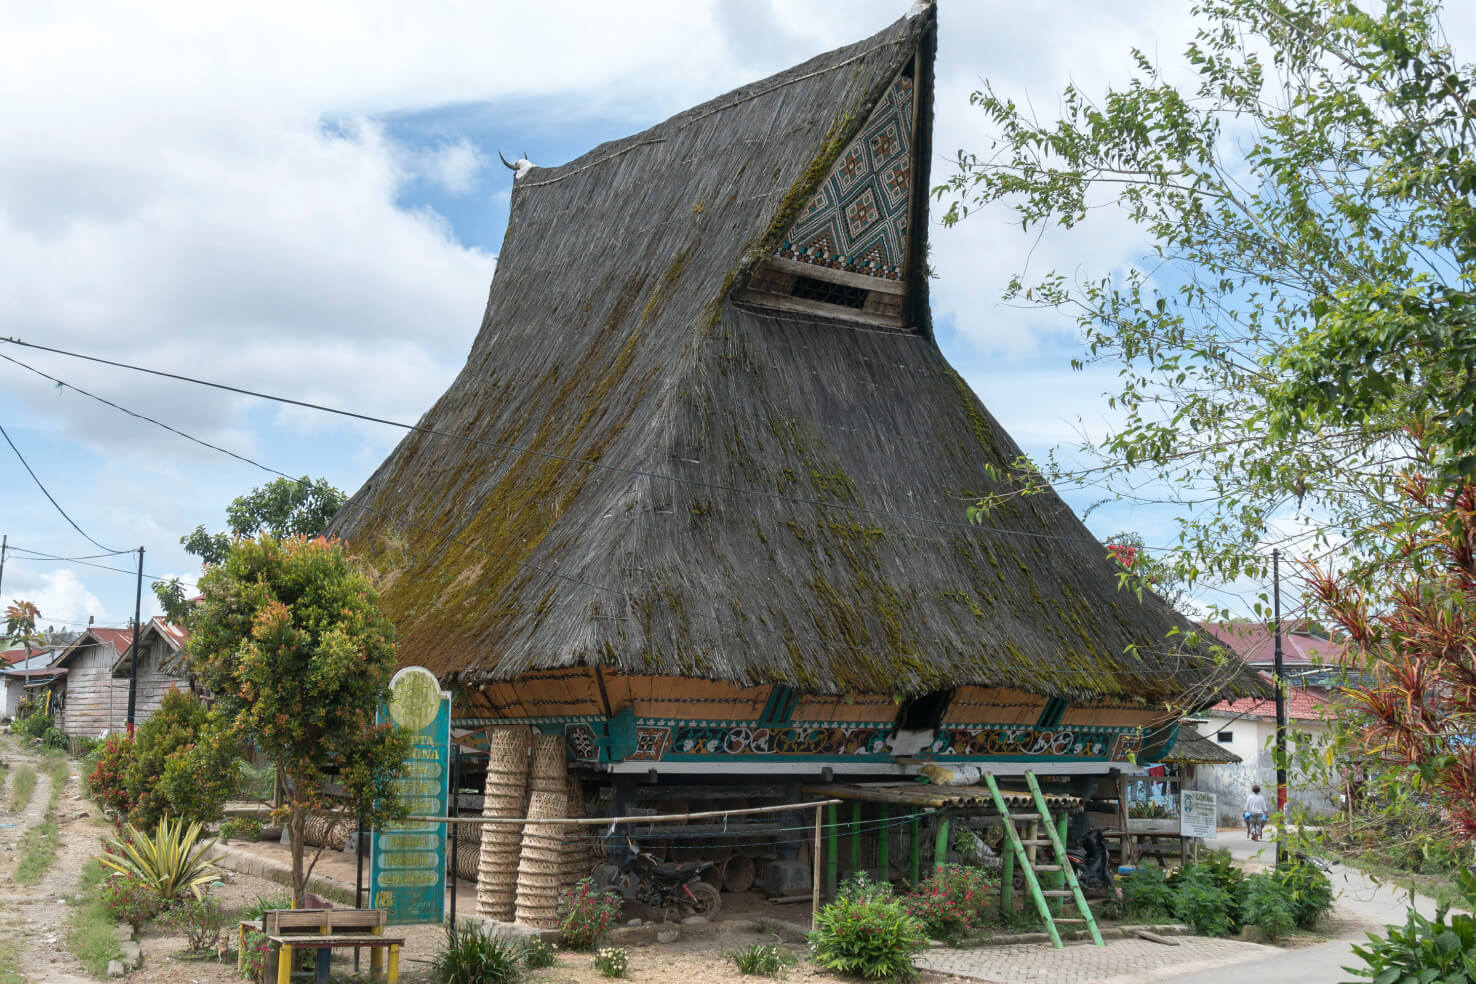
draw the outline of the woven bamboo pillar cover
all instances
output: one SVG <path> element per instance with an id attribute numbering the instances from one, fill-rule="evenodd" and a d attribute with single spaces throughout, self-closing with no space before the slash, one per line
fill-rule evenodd
<path id="1" fill-rule="evenodd" d="M 590 860 L 590 827 L 574 827 L 565 831 L 564 846 L 561 870 L 561 890 L 567 890 L 588 874 L 592 868 Z M 580 780 L 571 775 L 566 782 L 568 817 L 579 817 L 584 816 L 583 789 Z"/>
<path id="2" fill-rule="evenodd" d="M 516 922 L 541 928 L 555 928 L 558 924 L 558 906 L 564 854 L 564 827 L 560 825 L 531 824 L 524 827 L 518 870 L 516 905 Z M 535 792 L 531 794 L 528 809 L 529 820 L 564 817 L 568 807 L 568 795 L 561 786 L 559 792 Z"/>
<path id="3" fill-rule="evenodd" d="M 505 922 L 512 921 L 515 914 L 516 884 L 521 830 L 517 826 L 486 825 L 481 834 L 477 881 L 477 915 Z M 530 731 L 526 726 L 505 726 L 491 729 L 488 767 L 485 786 L 483 815 L 491 817 L 522 817 L 529 765 Z"/>
<path id="4" fill-rule="evenodd" d="M 534 738 L 529 788 L 530 793 L 543 792 L 565 794 L 567 782 L 567 767 L 564 738 L 560 735 L 540 735 Z"/>

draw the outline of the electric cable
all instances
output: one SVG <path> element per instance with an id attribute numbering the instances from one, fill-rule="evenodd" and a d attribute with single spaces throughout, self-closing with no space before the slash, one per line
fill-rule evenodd
<path id="1" fill-rule="evenodd" d="M 114 550 L 102 544 L 85 532 L 60 505 L 41 481 L 2 426 L 0 426 L 0 434 L 13 451 L 37 486 L 43 493 L 57 511 L 77 533 L 101 550 L 106 551 L 106 556 L 110 556 L 134 552 L 130 550 Z"/>
<path id="2" fill-rule="evenodd" d="M 17 560 L 36 559 L 43 559 L 71 563 L 127 575 L 131 577 L 139 576 L 137 571 L 113 567 L 75 558 L 70 558 L 15 546 L 11 544 L 7 550 L 12 551 L 18 551 L 35 556 L 30 558 L 18 556 Z M 145 572 L 143 576 L 155 580 L 166 580 L 163 576 L 150 574 Z M 197 587 L 196 583 L 180 579 L 180 584 L 192 587 Z M 137 549 L 118 552 L 127 554 L 136 553 Z"/>

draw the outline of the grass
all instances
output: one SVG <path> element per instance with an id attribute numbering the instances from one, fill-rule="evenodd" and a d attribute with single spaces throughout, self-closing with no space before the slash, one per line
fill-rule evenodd
<path id="1" fill-rule="evenodd" d="M 54 751 L 46 756 L 41 765 L 41 771 L 47 775 L 51 783 L 51 788 L 47 808 L 48 813 L 52 811 L 57 807 L 61 793 L 65 789 L 69 776 L 69 762 L 64 752 Z"/>
<path id="2" fill-rule="evenodd" d="M 73 953 L 89 972 L 98 978 L 105 975 L 108 962 L 121 956 L 121 949 L 113 934 L 116 923 L 100 902 L 96 889 L 104 877 L 104 870 L 99 862 L 92 858 L 82 869 L 80 891 L 84 900 L 75 906 L 69 919 L 67 942 Z"/>
<path id="3" fill-rule="evenodd" d="M 22 811 L 29 803 L 33 793 L 37 778 L 36 771 L 30 765 L 23 765 L 14 770 L 9 802 L 9 812 L 16 813 Z"/>
<path id="4" fill-rule="evenodd" d="M 0 938 L 0 984 L 26 984 L 26 979 L 16 970 L 19 960 L 19 946 L 15 938 Z M 10 925 L 9 913 L 0 911 L 0 924 Z"/>
<path id="5" fill-rule="evenodd" d="M 14 879 L 19 884 L 27 885 L 36 884 L 51 866 L 60 847 L 59 834 L 55 823 L 49 819 L 26 830 L 19 844 L 20 859 L 15 870 Z"/>

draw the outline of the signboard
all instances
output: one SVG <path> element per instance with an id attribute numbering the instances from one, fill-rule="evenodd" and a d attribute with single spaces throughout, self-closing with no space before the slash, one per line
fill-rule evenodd
<path id="1" fill-rule="evenodd" d="M 391 680 L 388 706 L 381 706 L 377 719 L 380 724 L 388 719 L 411 733 L 411 750 L 396 788 L 411 816 L 445 816 L 448 804 L 450 737 L 450 694 L 441 690 L 435 676 L 423 667 L 409 667 L 399 670 Z M 374 832 L 371 839 L 370 907 L 390 910 L 386 920 L 392 924 L 444 922 L 446 879 L 446 824 L 422 821 L 390 824 Z"/>
<path id="2" fill-rule="evenodd" d="M 1182 836 L 1209 839 L 1216 839 L 1218 829 L 1216 795 L 1210 792 L 1183 790 L 1181 794 L 1180 823 L 1180 832 Z"/>

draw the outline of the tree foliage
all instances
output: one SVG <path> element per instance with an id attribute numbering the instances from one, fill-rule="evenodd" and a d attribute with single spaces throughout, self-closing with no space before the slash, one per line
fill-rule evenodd
<path id="1" fill-rule="evenodd" d="M 1393 479 L 1402 463 L 1445 481 L 1476 471 L 1476 309 L 1471 288 L 1476 265 L 1475 73 L 1445 46 L 1434 1 L 1392 0 L 1371 12 L 1345 0 L 1200 0 L 1194 7 L 1200 27 L 1185 56 L 1194 81 L 1175 86 L 1142 51 L 1130 82 L 1095 97 L 1071 85 L 1060 97 L 1060 119 L 1038 119 L 989 85 L 972 97 L 996 130 L 990 154 L 960 153 L 957 172 L 935 193 L 949 201 L 949 224 L 992 202 L 1012 207 L 1026 230 L 1077 226 L 1100 206 L 1116 206 L 1153 244 L 1143 262 L 1121 274 L 1017 276 L 1006 291 L 1010 299 L 1065 309 L 1075 316 L 1086 340 L 1085 363 L 1116 365 L 1120 381 L 1112 399 L 1125 421 L 1099 445 L 1092 480 L 1127 498 L 1144 498 L 1145 471 L 1156 496 L 1196 508 L 1181 531 L 1194 571 L 1234 578 L 1262 545 L 1269 519 L 1293 506 L 1329 519 L 1337 532 L 1376 548 L 1371 529 L 1397 505 Z M 1065 482 L 1073 475 L 1058 465 L 1049 477 Z"/>
<path id="2" fill-rule="evenodd" d="M 1423 475 L 1404 475 L 1399 484 L 1407 504 L 1405 517 L 1384 527 L 1398 559 L 1387 604 L 1353 584 L 1312 567 L 1308 586 L 1361 655 L 1364 685 L 1347 688 L 1346 697 L 1364 716 L 1363 743 L 1375 769 L 1410 769 L 1438 803 L 1449 831 L 1462 842 L 1476 839 L 1476 680 L 1476 482 L 1461 481 L 1438 491 Z"/>
<path id="3" fill-rule="evenodd" d="M 221 563 L 229 549 L 233 537 L 251 538 L 263 533 L 279 538 L 298 536 L 315 537 L 323 532 L 334 515 L 346 500 L 345 494 L 325 480 L 304 475 L 299 479 L 279 478 L 233 500 L 226 510 L 229 532 L 208 533 L 202 524 L 180 540 L 187 552 L 199 557 L 206 564 Z"/>
<path id="4" fill-rule="evenodd" d="M 378 607 L 375 591 L 338 542 L 298 537 L 283 539 L 266 536 L 235 541 L 220 564 L 209 567 L 199 583 L 204 598 L 195 610 L 187 650 L 193 670 L 215 695 L 236 739 L 251 742 L 274 766 L 285 789 L 286 824 L 291 834 L 295 900 L 300 904 L 311 865 L 304 867 L 303 826 L 310 812 L 328 805 L 321 788 L 331 775 L 341 786 L 356 815 L 368 825 L 394 817 L 400 808 L 392 786 L 408 751 L 408 736 L 391 726 L 373 723 L 395 666 L 394 629 Z"/>

